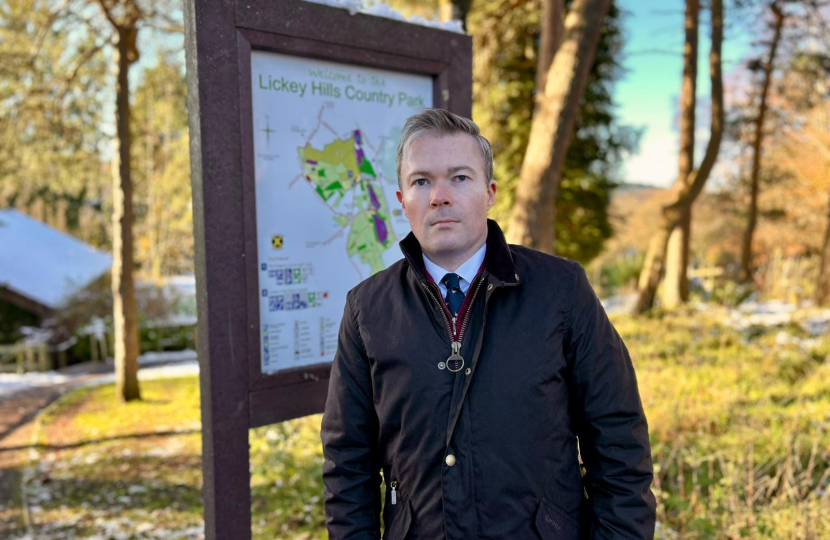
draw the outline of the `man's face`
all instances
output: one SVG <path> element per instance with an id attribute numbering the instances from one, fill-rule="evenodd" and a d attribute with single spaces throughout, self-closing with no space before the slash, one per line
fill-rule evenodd
<path id="1" fill-rule="evenodd" d="M 464 262 L 485 242 L 487 233 L 487 213 L 495 201 L 496 184 L 486 178 L 482 154 L 477 141 L 473 136 L 463 133 L 448 135 L 426 134 L 413 141 L 401 164 L 401 188 L 396 194 L 414 234 L 426 255 L 434 262 L 450 270 Z"/>

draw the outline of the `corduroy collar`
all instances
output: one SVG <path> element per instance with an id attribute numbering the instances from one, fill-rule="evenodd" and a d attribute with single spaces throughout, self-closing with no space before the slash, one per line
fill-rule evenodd
<path id="1" fill-rule="evenodd" d="M 517 285 L 519 281 L 518 273 L 512 258 L 511 252 L 500 227 L 494 220 L 488 219 L 487 224 L 488 229 L 487 246 L 485 261 L 485 268 L 491 276 L 506 285 Z M 420 244 L 414 234 L 410 232 L 399 244 L 404 256 L 421 282 L 426 282 L 426 271 L 423 261 L 423 256 Z"/>

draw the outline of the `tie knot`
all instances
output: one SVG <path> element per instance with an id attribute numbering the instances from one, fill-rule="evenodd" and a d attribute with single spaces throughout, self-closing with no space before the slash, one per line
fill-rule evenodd
<path id="1" fill-rule="evenodd" d="M 458 275 L 454 273 L 447 273 L 441 281 L 448 289 L 459 288 L 460 290 L 460 283 L 459 279 L 460 279 Z"/>

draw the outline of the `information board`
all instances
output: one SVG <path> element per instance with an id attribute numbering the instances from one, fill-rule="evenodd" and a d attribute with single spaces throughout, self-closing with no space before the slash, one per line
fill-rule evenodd
<path id="1" fill-rule="evenodd" d="M 261 372 L 265 374 L 334 360 L 339 326 L 347 292 L 362 280 L 402 258 L 398 243 L 411 229 L 394 195 L 397 188 L 396 152 L 405 119 L 432 105 L 433 77 L 259 51 L 251 51 L 251 74 L 258 261 L 259 267 Z"/>
<path id="2" fill-rule="evenodd" d="M 427 107 L 439 107 L 469 118 L 472 105 L 472 40 L 470 36 L 301 0 L 183 0 L 190 136 L 202 436 L 203 498 L 206 540 L 250 540 L 252 533 L 249 429 L 323 412 L 346 291 L 401 257 L 398 243 L 410 230 L 396 200 L 395 152 L 405 119 Z"/>

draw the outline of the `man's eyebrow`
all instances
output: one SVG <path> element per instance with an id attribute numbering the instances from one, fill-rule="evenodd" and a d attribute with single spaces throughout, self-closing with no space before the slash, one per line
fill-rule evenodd
<path id="1" fill-rule="evenodd" d="M 473 172 L 474 168 L 470 166 L 466 165 L 460 165 L 447 168 L 447 174 L 450 175 L 457 173 L 457 172 L 465 170 Z M 407 178 L 411 178 L 415 176 L 426 177 L 431 177 L 432 173 L 425 171 L 414 171 L 408 174 Z"/>
<path id="2" fill-rule="evenodd" d="M 426 171 L 412 171 L 414 172 L 410 172 L 407 176 L 407 178 L 411 178 L 415 176 L 430 177 L 432 176 L 430 172 Z"/>

